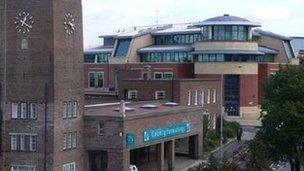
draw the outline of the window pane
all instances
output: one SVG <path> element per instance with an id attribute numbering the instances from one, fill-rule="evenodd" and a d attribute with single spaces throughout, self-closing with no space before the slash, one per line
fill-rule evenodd
<path id="1" fill-rule="evenodd" d="M 89 72 L 89 87 L 90 87 L 94 88 L 95 86 L 95 75 L 92 71 L 90 74 Z"/>
<path id="2" fill-rule="evenodd" d="M 131 39 L 122 39 L 118 40 L 116 51 L 114 56 L 117 57 L 126 57 L 126 56 L 128 52 L 131 41 Z"/>
<path id="3" fill-rule="evenodd" d="M 14 119 L 18 118 L 18 103 L 12 103 L 12 108 L 11 106 L 12 110 L 11 108 L 12 111 L 12 115 L 10 116 Z"/>
<path id="4" fill-rule="evenodd" d="M 21 103 L 21 118 L 23 119 L 27 118 L 27 109 L 26 111 L 27 107 L 27 104 L 25 103 Z"/>
<path id="5" fill-rule="evenodd" d="M 30 115 L 31 119 L 36 119 L 37 117 L 37 103 L 31 103 L 30 106 Z"/>

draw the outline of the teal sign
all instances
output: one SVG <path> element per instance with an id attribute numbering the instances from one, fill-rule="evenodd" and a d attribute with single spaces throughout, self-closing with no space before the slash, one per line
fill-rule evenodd
<path id="1" fill-rule="evenodd" d="M 175 136 L 186 134 L 190 132 L 191 131 L 190 124 L 185 122 L 182 123 L 174 124 L 158 128 L 152 129 L 148 129 L 143 132 L 144 140 L 144 142 L 148 142 L 158 140 Z"/>
<path id="2" fill-rule="evenodd" d="M 126 146 L 129 147 L 134 147 L 136 144 L 136 138 L 135 134 L 126 134 Z"/>

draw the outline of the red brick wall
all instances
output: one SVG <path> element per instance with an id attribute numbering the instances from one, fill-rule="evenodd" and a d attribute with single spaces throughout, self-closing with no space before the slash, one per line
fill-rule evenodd
<path id="1" fill-rule="evenodd" d="M 258 102 L 258 75 L 240 75 L 240 106 L 243 107 L 257 106 Z"/>
<path id="2" fill-rule="evenodd" d="M 268 64 L 264 63 L 266 64 L 259 64 L 258 67 L 258 102 L 261 103 L 263 94 L 263 86 L 265 82 L 270 75 L 275 73 L 275 72 L 279 70 L 280 64 Z"/>

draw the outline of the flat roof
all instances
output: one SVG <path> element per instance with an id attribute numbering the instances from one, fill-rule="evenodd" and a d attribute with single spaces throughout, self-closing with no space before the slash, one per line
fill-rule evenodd
<path id="1" fill-rule="evenodd" d="M 139 102 L 126 102 L 126 107 L 134 110 L 130 111 L 126 111 L 125 116 L 126 114 L 125 118 L 139 118 L 154 115 L 162 115 L 179 113 L 188 111 L 192 111 L 203 110 L 202 106 L 185 106 L 177 104 L 176 106 L 169 106 L 163 105 L 167 102 L 155 101 L 141 101 Z M 115 103 L 109 103 L 99 104 L 89 105 L 85 105 L 85 109 L 84 116 L 95 117 L 110 117 L 123 118 L 122 114 L 119 112 L 119 108 L 120 104 L 119 102 Z M 146 108 L 142 108 L 143 105 L 155 105 L 158 107 L 156 108 L 152 108 L 150 109 Z"/>

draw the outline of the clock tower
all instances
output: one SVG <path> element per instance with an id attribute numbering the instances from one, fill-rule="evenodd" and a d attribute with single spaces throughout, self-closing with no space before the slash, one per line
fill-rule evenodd
<path id="1" fill-rule="evenodd" d="M 82 21 L 82 9 L 81 0 L 0 0 L 0 7 L 0 131 L 0 170 L 10 170 L 14 171 L 23 170 L 39 171 L 44 170 L 74 170 L 81 171 L 86 169 L 87 154 L 83 147 L 83 122 L 84 104 L 83 71 L 83 44 Z"/>

